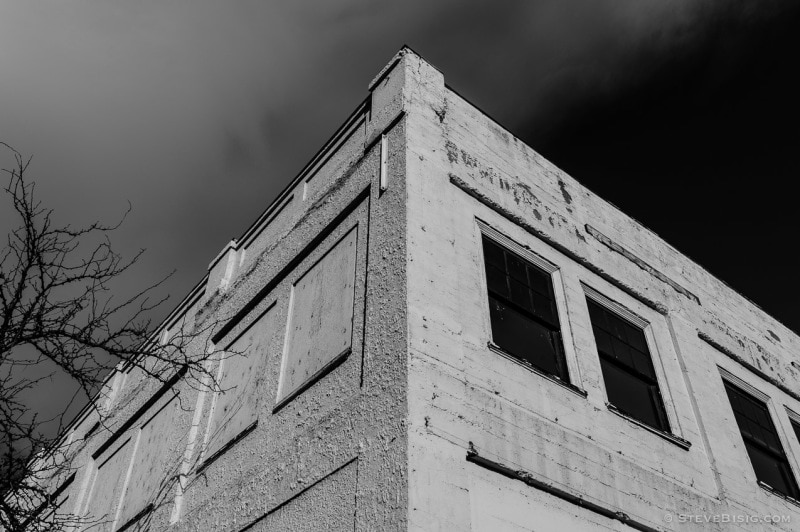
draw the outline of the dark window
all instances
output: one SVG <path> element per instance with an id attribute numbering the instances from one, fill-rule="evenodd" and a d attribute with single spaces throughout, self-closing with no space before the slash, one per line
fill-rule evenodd
<path id="1" fill-rule="evenodd" d="M 483 243 L 486 266 L 492 336 L 494 343 L 511 355 L 541 371 L 556 376 L 564 381 L 568 380 L 551 277 L 548 273 L 503 248 L 484 236 Z"/>
<path id="2" fill-rule="evenodd" d="M 796 499 L 800 499 L 797 485 L 765 404 L 727 382 L 723 382 L 732 407 L 737 424 L 758 480 L 768 485 L 777 492 Z"/>
<path id="3" fill-rule="evenodd" d="M 669 431 L 669 426 L 643 330 L 623 319 L 591 299 L 587 299 L 590 316 L 609 402 L 619 411 L 639 421 L 662 431 Z"/>
<path id="4" fill-rule="evenodd" d="M 792 428 L 797 439 L 799 443 L 800 441 L 800 423 L 790 420 Z"/>

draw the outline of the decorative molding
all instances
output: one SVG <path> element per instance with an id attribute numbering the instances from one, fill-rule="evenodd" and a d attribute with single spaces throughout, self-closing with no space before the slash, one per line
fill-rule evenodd
<path id="1" fill-rule="evenodd" d="M 749 383 L 738 377 L 724 368 L 717 366 L 723 380 L 735 387 L 752 396 L 766 404 L 769 402 L 770 398 L 767 394 L 759 390 Z"/>
<path id="2" fill-rule="evenodd" d="M 787 395 L 800 402 L 800 396 L 795 392 L 777 380 L 759 369 L 742 357 L 715 340 L 709 335 L 703 331 L 697 330 L 697 336 L 706 343 L 718 351 L 736 362 L 747 370 L 770 384 L 771 384 Z"/>
<path id="3" fill-rule="evenodd" d="M 789 417 L 790 421 L 796 425 L 800 426 L 800 414 L 799 414 L 793 410 L 788 407 L 784 406 L 785 409 L 788 417 Z"/>
<path id="4" fill-rule="evenodd" d="M 589 224 L 585 224 L 585 229 L 587 233 L 593 237 L 599 242 L 611 250 L 621 255 L 630 261 L 638 267 L 652 276 L 670 286 L 676 291 L 700 305 L 700 299 L 694 294 L 634 254 L 612 240 Z"/>

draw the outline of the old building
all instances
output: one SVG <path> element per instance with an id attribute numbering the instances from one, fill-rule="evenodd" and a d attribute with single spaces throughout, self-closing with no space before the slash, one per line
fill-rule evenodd
<path id="1" fill-rule="evenodd" d="M 108 423 L 88 434 L 98 419 L 90 411 L 75 424 L 67 438 L 86 443 L 75 460 L 76 472 L 57 494 L 63 507 L 83 515 L 108 516 L 104 530 L 477 530 L 790 530 L 800 526 L 797 479 L 800 474 L 800 338 L 649 231 L 566 175 L 448 87 L 441 73 L 406 47 L 371 82 L 367 98 L 264 214 L 212 262 L 207 276 L 162 326 L 162 335 L 215 320 L 221 324 L 210 337 L 196 339 L 197 350 L 212 344 L 242 355 L 224 359 L 217 370 L 224 394 L 192 389 L 178 379 L 161 387 L 122 367 L 108 380 Z"/>

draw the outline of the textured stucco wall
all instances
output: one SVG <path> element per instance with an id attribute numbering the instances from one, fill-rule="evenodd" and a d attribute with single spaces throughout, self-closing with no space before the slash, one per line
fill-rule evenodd
<path id="1" fill-rule="evenodd" d="M 396 102 L 396 87 L 379 82 L 370 88 L 377 96 L 369 105 L 362 105 L 288 189 L 239 241 L 232 241 L 210 264 L 208 278 L 184 314 L 165 327 L 169 335 L 180 329 L 195 334 L 191 350 L 226 349 L 225 357 L 209 359 L 209 370 L 217 375 L 223 392 L 192 388 L 181 380 L 167 389 L 135 372 L 109 381 L 105 408 L 110 414 L 89 438 L 83 436 L 98 418 L 91 412 L 73 428 L 72 440 L 80 442 L 73 462 L 78 472 L 68 490 L 75 510 L 105 517 L 105 529 L 117 529 L 149 504 L 154 506 L 138 523 L 140 528 L 207 531 L 264 530 L 405 530 L 407 510 L 407 373 L 405 261 L 405 125 Z M 380 191 L 381 149 L 389 187 Z"/>

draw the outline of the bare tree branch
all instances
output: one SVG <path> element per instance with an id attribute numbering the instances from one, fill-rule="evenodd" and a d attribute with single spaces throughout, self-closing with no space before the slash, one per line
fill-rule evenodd
<path id="1" fill-rule="evenodd" d="M 31 162 L 8 144 L 0 142 L 14 157 L 16 167 L 4 170 L 8 180 L 2 190 L 20 224 L 7 234 L 0 256 L 0 529 L 12 532 L 27 530 L 60 530 L 82 521 L 80 517 L 64 513 L 53 483 L 63 483 L 74 473 L 68 465 L 76 445 L 56 444 L 55 437 L 64 427 L 66 409 L 81 397 L 94 397 L 109 372 L 120 363 L 131 365 L 162 384 L 170 380 L 179 370 L 186 373 L 184 379 L 196 386 L 217 386 L 206 362 L 211 355 L 207 349 L 187 349 L 193 339 L 209 331 L 179 330 L 166 340 L 153 338 L 155 326 L 150 317 L 167 299 L 156 295 L 166 278 L 124 299 L 115 299 L 111 285 L 140 260 L 143 250 L 127 260 L 112 249 L 110 234 L 124 222 L 131 205 L 116 224 L 106 225 L 96 222 L 82 228 L 56 225 L 52 210 L 45 208 L 36 197 L 34 183 L 25 177 Z M 52 419 L 42 419 L 27 406 L 24 396 L 56 375 L 69 377 L 77 390 L 61 413 Z M 53 368 L 43 375 L 31 376 L 31 369 Z"/>

